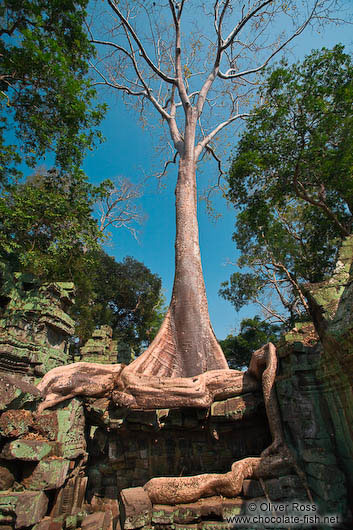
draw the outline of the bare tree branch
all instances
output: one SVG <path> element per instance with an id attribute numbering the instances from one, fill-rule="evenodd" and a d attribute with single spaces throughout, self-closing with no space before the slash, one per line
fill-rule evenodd
<path id="1" fill-rule="evenodd" d="M 172 159 L 165 162 L 162 172 L 161 172 L 155 176 L 157 176 L 157 178 L 162 178 L 166 173 L 169 165 L 172 164 L 176 164 L 177 158 L 179 154 L 177 151 L 176 151 Z"/>
<path id="2" fill-rule="evenodd" d="M 129 32 L 136 43 L 142 56 L 146 62 L 154 72 L 163 80 L 168 83 L 175 84 L 177 79 L 168 76 L 157 67 L 149 57 L 145 49 L 137 35 L 132 27 L 128 21 L 123 15 L 118 7 L 116 1 L 112 0 L 107 0 L 113 11 L 117 14 L 123 25 Z"/>
<path id="3" fill-rule="evenodd" d="M 242 119 L 250 116 L 250 113 L 244 113 L 238 114 L 232 116 L 227 120 L 217 125 L 218 126 L 205 137 L 200 141 L 198 143 L 195 149 L 195 159 L 197 160 L 200 155 L 202 151 L 217 134 L 223 129 L 229 125 L 233 122 L 238 119 Z"/>
<path id="4" fill-rule="evenodd" d="M 308 25 L 312 19 L 314 15 L 318 0 L 317 0 L 312 10 L 310 15 L 300 27 L 286 40 L 271 54 L 268 57 L 261 65 L 255 68 L 245 70 L 240 72 L 236 71 L 232 68 L 227 71 L 226 73 L 218 72 L 218 76 L 223 79 L 231 79 L 242 78 L 250 74 L 256 73 L 264 69 L 271 60 L 285 47 L 295 38 L 301 34 Z M 268 0 L 265 4 L 272 2 L 274 0 Z"/>
<path id="5" fill-rule="evenodd" d="M 99 223 L 99 227 L 102 232 L 111 227 L 119 228 L 124 227 L 128 229 L 136 239 L 136 229 L 134 223 L 142 224 L 143 218 L 141 213 L 138 209 L 135 202 L 142 195 L 140 186 L 135 185 L 125 178 L 119 177 L 112 185 L 111 189 L 107 193 L 105 197 L 98 203 L 98 209 L 100 213 Z"/>

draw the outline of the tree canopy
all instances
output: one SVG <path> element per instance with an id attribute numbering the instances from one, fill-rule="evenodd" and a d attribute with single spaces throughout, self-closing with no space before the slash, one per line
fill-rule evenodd
<path id="1" fill-rule="evenodd" d="M 48 172 L 37 172 L 25 181 L 6 187 L 0 197 L 0 259 L 11 272 L 19 271 L 33 274 L 40 281 L 73 281 L 76 288 L 76 304 L 69 310 L 76 322 L 76 333 L 82 342 L 88 339 L 96 326 L 106 324 L 112 325 L 114 337 L 138 351 L 143 343 L 147 343 L 156 331 L 155 327 L 159 321 L 161 280 L 142 263 L 130 257 L 118 262 L 102 250 L 104 235 L 93 214 L 95 203 L 108 195 L 111 189 L 110 182 L 103 182 L 99 187 L 89 184 L 84 174 L 60 174 L 53 170 Z"/>
<path id="2" fill-rule="evenodd" d="M 92 214 L 96 198 L 104 193 L 105 186 L 96 187 L 89 184 L 84 174 L 68 175 L 60 175 L 53 170 L 48 172 L 36 173 L 25 181 L 7 186 L 0 197 L 0 254 L 2 259 L 11 262 L 13 270 L 23 270 L 31 273 L 44 280 L 57 280 L 69 278 L 78 262 L 87 251 L 97 249 L 103 236 Z"/>
<path id="3" fill-rule="evenodd" d="M 351 56 L 345 53 L 343 46 L 337 45 L 331 50 L 314 51 L 301 62 L 291 65 L 284 62 L 267 73 L 267 78 L 259 94 L 261 104 L 256 108 L 247 122 L 246 128 L 237 146 L 228 179 L 229 187 L 228 198 L 239 211 L 233 238 L 242 254 L 237 264 L 246 272 L 235 272 L 229 281 L 222 285 L 221 294 L 233 302 L 237 309 L 251 301 L 257 301 L 278 317 L 278 299 L 293 318 L 305 311 L 305 300 L 301 293 L 300 282 L 320 282 L 332 272 L 340 239 L 351 233 L 353 217 L 353 116 L 352 112 L 353 94 L 353 70 Z M 268 303 L 271 291 L 277 295 L 277 305 Z"/>
<path id="4" fill-rule="evenodd" d="M 159 322 L 158 313 L 161 294 L 161 279 L 142 263 L 129 256 L 124 258 L 122 262 L 118 262 L 101 249 L 86 256 L 74 273 L 73 280 L 77 288 L 76 297 L 76 302 L 72 309 L 72 314 L 77 323 L 77 332 L 82 341 L 88 339 L 96 325 L 109 324 L 113 330 L 113 337 L 120 342 L 127 344 L 139 353 L 142 346 L 150 341 L 149 335 L 156 333 L 156 328 Z"/>
<path id="5" fill-rule="evenodd" d="M 242 369 L 248 366 L 253 352 L 260 348 L 265 344 L 269 342 L 276 343 L 279 337 L 281 327 L 270 323 L 261 319 L 257 314 L 254 318 L 247 318 L 242 320 L 240 326 L 240 333 L 236 335 L 229 334 L 224 340 L 220 341 L 221 346 L 229 364 L 232 369 Z"/>
<path id="6" fill-rule="evenodd" d="M 39 158 L 50 152 L 55 152 L 55 167 L 71 171 L 80 164 L 85 150 L 92 145 L 94 138 L 100 136 L 97 127 L 103 115 L 104 106 L 95 105 L 95 92 L 87 77 L 89 58 L 93 56 L 94 49 L 86 34 L 85 28 L 86 8 L 89 0 L 50 0 L 4 0 L 0 7 L 0 183 L 5 182 L 12 176 L 20 174 L 16 166 L 22 159 L 30 166 L 36 166 Z"/>

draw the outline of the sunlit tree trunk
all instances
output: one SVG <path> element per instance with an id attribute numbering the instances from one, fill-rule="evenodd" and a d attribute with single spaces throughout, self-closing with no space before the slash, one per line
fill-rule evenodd
<path id="1" fill-rule="evenodd" d="M 144 1 L 126 2 L 119 0 L 106 0 L 115 21 L 110 33 L 104 29 L 100 38 L 95 38 L 91 28 L 92 41 L 103 53 L 92 66 L 97 76 L 96 83 L 122 92 L 126 97 L 137 98 L 143 116 L 146 101 L 150 102 L 168 128 L 174 149 L 174 156 L 165 165 L 163 175 L 169 163 L 180 159 L 176 189 L 176 267 L 172 299 L 165 319 L 158 334 L 150 346 L 127 370 L 133 373 L 166 376 L 193 376 L 209 370 L 227 368 L 227 364 L 210 324 L 199 250 L 196 189 L 196 163 L 202 152 L 208 151 L 220 165 L 220 160 L 211 145 L 219 133 L 234 122 L 248 118 L 250 113 L 238 110 L 248 106 L 258 82 L 255 75 L 263 70 L 273 58 L 317 17 L 322 21 L 329 13 L 332 0 L 310 0 L 301 21 L 295 22 L 292 33 L 282 32 L 283 19 L 287 16 L 292 23 L 300 10 L 284 10 L 282 3 L 274 0 L 250 0 L 246 2 L 227 0 L 201 4 L 183 0 L 168 0 L 162 3 L 152 2 L 147 11 Z M 263 42 L 264 32 L 270 33 L 277 18 L 281 21 L 280 34 Z M 202 35 L 194 23 L 198 17 L 209 26 Z M 219 119 L 219 113 L 213 114 L 215 108 L 223 109 L 224 119 Z M 102 25 L 92 22 L 93 30 L 102 31 Z"/>
<path id="2" fill-rule="evenodd" d="M 194 376 L 213 369 L 226 369 L 228 366 L 223 353 L 218 343 L 210 322 L 200 254 L 197 214 L 197 203 L 195 145 L 195 120 L 189 119 L 190 123 L 186 126 L 184 150 L 179 163 L 178 176 L 175 193 L 176 201 L 175 276 L 171 302 L 164 321 L 158 334 L 147 350 L 130 366 L 132 371 L 146 374 L 166 376 Z"/>

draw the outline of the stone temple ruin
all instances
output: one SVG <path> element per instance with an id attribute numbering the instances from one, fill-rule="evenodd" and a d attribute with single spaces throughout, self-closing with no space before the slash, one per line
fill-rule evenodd
<path id="1" fill-rule="evenodd" d="M 72 364 L 68 347 L 74 324 L 65 311 L 73 299 L 73 284 L 54 283 L 41 286 L 19 275 L 1 298 L 0 375 L 0 530 L 118 529 L 127 530 L 221 530 L 229 528 L 291 528 L 290 524 L 261 526 L 251 524 L 238 526 L 234 518 L 241 514 L 249 515 L 251 503 L 262 506 L 262 516 L 273 516 L 273 506 L 294 501 L 318 508 L 321 518 L 294 528 L 332 528 L 334 517 L 339 516 L 338 529 L 352 528 L 351 515 L 353 508 L 353 325 L 352 269 L 353 239 L 346 239 L 335 274 L 327 283 L 306 286 L 313 322 L 299 324 L 282 338 L 276 349 L 270 344 L 254 354 L 249 374 L 235 375 L 232 371 L 221 370 L 186 379 L 141 378 L 119 363 L 117 348 L 107 327 L 96 331 Z"/>
<path id="2" fill-rule="evenodd" d="M 69 341 L 74 332 L 74 322 L 67 313 L 67 309 L 73 302 L 74 284 L 67 282 L 40 284 L 30 275 L 19 274 L 6 282 L 0 294 L 0 373 L 18 374 L 26 381 L 33 382 L 53 368 L 66 364 L 70 362 L 69 349 Z"/>

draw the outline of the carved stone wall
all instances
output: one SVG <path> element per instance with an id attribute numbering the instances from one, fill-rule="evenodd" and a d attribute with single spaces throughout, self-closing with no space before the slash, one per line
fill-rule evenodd
<path id="1" fill-rule="evenodd" d="M 86 403 L 88 422 L 100 425 L 91 428 L 88 450 L 90 457 L 88 463 L 88 489 L 91 496 L 116 497 L 123 488 L 138 486 L 142 486 L 154 476 L 185 476 L 209 472 L 227 472 L 234 461 L 250 455 L 259 455 L 271 442 L 262 396 L 259 392 L 235 397 L 224 401 L 216 402 L 208 409 L 157 410 L 148 412 L 138 411 L 109 410 L 109 401 L 105 399 L 97 400 Z"/>
<path id="2" fill-rule="evenodd" d="M 107 325 L 103 325 L 93 331 L 92 336 L 80 350 L 79 355 L 75 356 L 75 362 L 91 362 L 103 364 L 112 364 L 117 363 L 130 364 L 134 359 L 134 355 L 132 349 L 126 344 L 113 340 L 113 332 L 111 327 Z"/>
<path id="3" fill-rule="evenodd" d="M 22 274 L 15 274 L 9 281 L 4 283 L 1 294 L 0 321 L 0 373 L 20 374 L 26 380 L 32 382 L 36 381 L 53 368 L 70 362 L 69 349 L 69 340 L 74 332 L 74 321 L 67 315 L 67 310 L 74 300 L 74 287 L 72 283 L 62 282 L 40 284 L 32 277 Z"/>
<path id="4" fill-rule="evenodd" d="M 320 506 L 324 513 L 347 513 L 350 498 L 349 489 L 350 475 L 347 452 L 345 459 L 338 448 L 339 444 L 349 443 L 350 437 L 347 428 L 344 407 L 336 407 L 340 401 L 337 387 L 334 382 L 335 367 L 331 366 L 329 370 L 323 369 L 322 348 L 318 345 L 310 346 L 298 341 L 304 335 L 294 333 L 286 335 L 287 343 L 279 350 L 280 358 L 280 370 L 276 380 L 276 386 L 287 444 L 295 451 L 298 462 L 306 475 L 309 488 L 315 502 Z M 337 430 L 337 422 L 341 427 L 340 431 Z"/>

